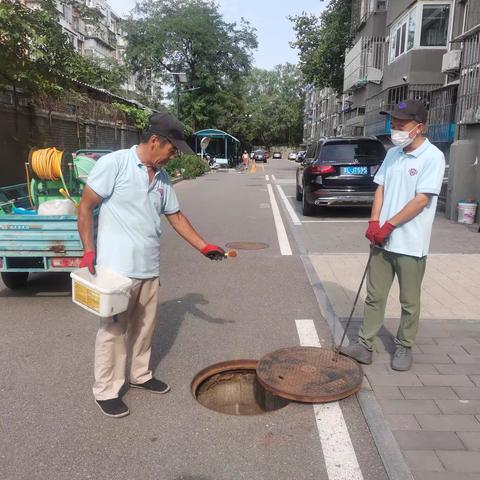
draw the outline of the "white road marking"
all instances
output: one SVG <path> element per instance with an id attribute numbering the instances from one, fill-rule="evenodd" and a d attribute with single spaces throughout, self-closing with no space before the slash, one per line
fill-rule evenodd
<path id="1" fill-rule="evenodd" d="M 366 219 L 362 220 L 305 220 L 301 222 L 303 223 L 365 223 L 369 220 Z"/>
<path id="2" fill-rule="evenodd" d="M 276 182 L 277 181 L 275 175 L 273 174 L 271 174 L 271 178 L 273 182 Z"/>
<path id="3" fill-rule="evenodd" d="M 269 175 L 265 175 L 265 178 L 268 183 L 269 180 Z"/>
<path id="4" fill-rule="evenodd" d="M 313 405 L 318 430 L 323 452 L 325 464 L 329 480 L 364 480 L 344 418 L 342 411 L 338 402 L 333 402 L 326 404 L 317 404 Z M 296 320 L 296 325 L 301 345 L 319 347 L 321 346 L 315 327 L 313 320 L 309 319 Z"/>
<path id="5" fill-rule="evenodd" d="M 302 225 L 301 221 L 300 220 L 289 201 L 286 196 L 281 186 L 280 185 L 276 185 L 281 198 L 283 201 L 287 211 L 289 214 L 294 225 Z"/>
<path id="6" fill-rule="evenodd" d="M 270 202 L 274 218 L 281 255 L 292 255 L 292 251 L 291 248 L 286 231 L 280 212 L 271 184 L 267 184 L 267 187 L 270 199 Z"/>

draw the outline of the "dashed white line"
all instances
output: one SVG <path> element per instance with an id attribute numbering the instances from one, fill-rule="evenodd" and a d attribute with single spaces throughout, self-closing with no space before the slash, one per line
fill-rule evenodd
<path id="1" fill-rule="evenodd" d="M 272 181 L 275 182 L 277 181 L 275 175 L 273 174 L 271 174 Z"/>
<path id="2" fill-rule="evenodd" d="M 267 181 L 269 181 L 269 175 L 265 175 L 266 182 Z"/>
<path id="3" fill-rule="evenodd" d="M 286 209 L 289 214 L 292 221 L 294 225 L 302 225 L 302 224 L 300 220 L 286 196 L 281 186 L 280 185 L 276 185 L 281 198 L 283 201 Z"/>
<path id="4" fill-rule="evenodd" d="M 267 184 L 268 194 L 269 192 L 270 201 L 276 229 L 281 255 L 292 255 L 292 251 L 291 248 L 286 231 L 280 212 L 271 184 Z"/>
<path id="5" fill-rule="evenodd" d="M 343 415 L 342 411 L 338 402 L 333 402 L 326 404 L 317 404 L 313 406 L 319 435 L 322 447 L 325 464 L 329 480 L 364 480 Z M 319 347 L 321 346 L 314 324 L 313 320 L 309 319 L 295 321 L 301 345 Z"/>

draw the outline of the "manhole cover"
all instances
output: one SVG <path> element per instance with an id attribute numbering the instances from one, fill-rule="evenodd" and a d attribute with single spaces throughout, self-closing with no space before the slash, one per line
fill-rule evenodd
<path id="1" fill-rule="evenodd" d="M 230 249 L 243 250 L 257 250 L 269 248 L 269 244 L 258 242 L 231 242 L 226 244 L 226 247 Z"/>
<path id="2" fill-rule="evenodd" d="M 257 368 L 258 380 L 266 389 L 274 394 L 291 400 L 312 403 L 323 403 L 342 399 L 354 394 L 360 389 L 363 378 L 363 372 L 360 366 L 350 358 L 340 355 L 336 355 L 334 351 L 325 348 L 311 347 L 292 347 L 278 350 L 268 354 L 259 361 Z"/>
<path id="3" fill-rule="evenodd" d="M 214 411 L 230 415 L 256 415 L 273 411 L 280 409 L 288 405 L 289 401 L 283 398 L 277 397 L 268 391 L 259 383 L 255 369 L 258 364 L 258 360 L 234 360 L 213 365 L 201 371 L 194 379 L 191 386 L 193 395 L 202 406 Z"/>

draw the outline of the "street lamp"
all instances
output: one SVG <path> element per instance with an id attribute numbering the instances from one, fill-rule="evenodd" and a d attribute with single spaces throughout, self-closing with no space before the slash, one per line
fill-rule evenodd
<path id="1" fill-rule="evenodd" d="M 175 80 L 176 96 L 176 102 L 177 118 L 179 118 L 179 112 L 180 92 L 180 88 L 181 84 L 186 84 L 187 82 L 187 74 L 182 72 L 170 72 L 170 74 L 174 76 Z"/>

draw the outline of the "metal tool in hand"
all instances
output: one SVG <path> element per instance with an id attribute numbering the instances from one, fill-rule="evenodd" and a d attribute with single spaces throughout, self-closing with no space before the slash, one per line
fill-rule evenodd
<path id="1" fill-rule="evenodd" d="M 360 283 L 353 305 L 347 322 L 345 326 L 343 334 L 341 340 L 339 344 L 335 349 L 335 354 L 334 361 L 337 361 L 338 355 L 345 339 L 350 324 L 360 295 L 369 267 L 372 257 L 374 247 L 373 242 L 370 246 L 370 251 L 367 263 Z"/>

